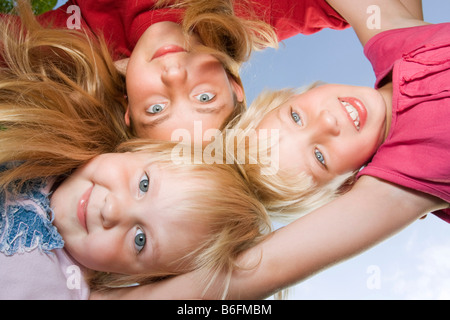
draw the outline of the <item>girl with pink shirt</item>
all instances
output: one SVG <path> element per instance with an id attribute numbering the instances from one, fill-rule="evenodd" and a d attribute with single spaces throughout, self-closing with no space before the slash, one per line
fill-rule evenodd
<path id="1" fill-rule="evenodd" d="M 365 54 L 373 66 L 377 80 L 374 88 L 332 84 L 314 85 L 300 94 L 289 90 L 262 94 L 235 126 L 239 128 L 277 129 L 280 139 L 276 147 L 279 152 L 279 175 L 287 178 L 278 180 L 273 177 L 261 178 L 257 170 L 252 170 L 252 179 L 267 203 L 278 203 L 272 210 L 303 213 L 312 210 L 314 206 L 306 207 L 305 201 L 320 195 L 322 201 L 327 201 L 339 194 L 345 193 L 356 180 L 374 179 L 379 187 L 385 181 L 439 198 L 446 203 L 450 202 L 449 164 L 446 160 L 450 154 L 448 131 L 443 121 L 448 115 L 447 98 L 447 67 L 448 55 L 445 36 L 448 24 L 431 25 L 414 18 L 401 2 L 379 5 L 381 12 L 381 30 L 366 27 L 366 17 L 354 18 L 356 14 L 341 2 L 328 1 L 352 18 L 355 30 L 363 45 Z M 293 191 L 282 196 L 263 192 L 273 183 L 284 181 L 286 187 L 300 185 L 302 180 L 311 183 L 311 187 L 303 194 Z M 436 214 L 446 221 L 450 221 L 450 210 L 436 210 Z M 328 190 L 328 196 L 323 197 L 323 190 Z M 399 22 L 397 16 L 406 17 Z M 312 189 L 317 189 L 316 195 Z"/>

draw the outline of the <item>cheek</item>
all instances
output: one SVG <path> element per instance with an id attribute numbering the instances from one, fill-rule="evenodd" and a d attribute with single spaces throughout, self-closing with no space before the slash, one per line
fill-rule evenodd
<path id="1" fill-rule="evenodd" d="M 127 76 L 126 83 L 128 106 L 133 111 L 136 107 L 147 95 L 148 88 L 151 88 L 152 84 L 145 82 L 146 78 L 142 75 L 143 77 Z"/>
<path id="2" fill-rule="evenodd" d="M 350 148 L 343 146 L 340 151 L 344 151 L 338 158 L 341 164 L 342 169 L 342 173 L 346 173 L 350 171 L 353 171 L 358 169 L 368 162 L 372 156 L 374 151 L 367 143 L 363 143 L 358 146 L 354 146 Z"/>
<path id="3" fill-rule="evenodd" d="M 225 106 L 221 113 L 216 115 L 199 115 L 198 117 L 201 122 L 202 128 L 201 126 L 202 132 L 203 135 L 207 129 L 217 129 L 219 130 L 223 123 L 231 113 L 232 109 L 227 106 Z M 194 133 L 196 132 L 196 128 L 194 125 Z"/>
<path id="4" fill-rule="evenodd" d="M 121 264 L 122 250 L 113 239 L 109 238 L 92 237 L 88 236 L 73 247 L 67 249 L 71 253 L 77 261 L 86 267 L 97 271 L 112 272 L 121 272 Z"/>
<path id="5" fill-rule="evenodd" d="M 379 146 L 379 138 L 378 131 L 372 134 L 364 139 L 361 139 L 360 146 L 359 150 L 355 150 L 355 154 L 358 155 L 358 151 L 359 151 L 360 155 L 360 157 L 364 157 L 363 161 L 366 162 L 375 154 Z"/>
<path id="6" fill-rule="evenodd" d="M 160 75 L 154 70 L 150 67 L 137 63 L 132 63 L 130 62 L 127 69 L 126 76 L 126 83 L 127 95 L 129 103 L 132 104 L 138 102 L 152 92 L 152 88 L 159 89 L 156 87 L 158 83 L 156 79 L 160 79 Z"/>
<path id="7" fill-rule="evenodd" d="M 159 257 L 157 267 L 168 272 L 186 272 L 191 268 L 196 256 L 190 254 L 196 249 L 197 249 L 206 238 L 207 232 L 195 226 L 190 226 L 186 224 L 183 230 L 189 230 L 189 232 L 182 231 L 178 232 L 176 237 L 168 239 L 164 246 L 165 247 L 164 254 Z"/>

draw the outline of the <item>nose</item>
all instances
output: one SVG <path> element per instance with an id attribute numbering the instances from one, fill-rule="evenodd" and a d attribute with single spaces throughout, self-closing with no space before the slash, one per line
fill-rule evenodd
<path id="1" fill-rule="evenodd" d="M 125 218 L 121 214 L 121 201 L 116 197 L 112 194 L 108 194 L 108 195 L 105 199 L 105 203 L 101 211 L 102 226 L 106 229 L 110 229 L 119 224 L 121 218 Z"/>
<path id="2" fill-rule="evenodd" d="M 322 134 L 326 134 L 334 136 L 338 136 L 340 133 L 340 127 L 337 119 L 332 113 L 327 110 L 322 110 L 319 115 L 318 120 L 319 125 L 318 126 L 319 130 Z"/>
<path id="3" fill-rule="evenodd" d="M 168 66 L 164 68 L 161 75 L 161 79 L 164 84 L 169 85 L 178 85 L 182 84 L 186 81 L 187 77 L 187 71 L 185 67 L 181 65 L 171 65 L 173 66 Z"/>

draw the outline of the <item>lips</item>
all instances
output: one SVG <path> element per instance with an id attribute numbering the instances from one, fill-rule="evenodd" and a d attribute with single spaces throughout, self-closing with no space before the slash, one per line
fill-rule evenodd
<path id="1" fill-rule="evenodd" d="M 78 204 L 77 211 L 77 216 L 80 222 L 80 223 L 87 232 L 87 226 L 86 220 L 87 212 L 87 208 L 89 201 L 93 189 L 93 185 L 87 190 L 85 191 L 83 195 L 82 195 Z"/>
<path id="2" fill-rule="evenodd" d="M 353 97 L 346 97 L 338 99 L 344 108 L 348 117 L 358 131 L 362 129 L 366 121 L 367 117 L 367 111 L 364 105 L 360 100 Z"/>
<path id="3" fill-rule="evenodd" d="M 183 48 L 179 46 L 175 45 L 167 45 L 158 49 L 154 54 L 151 60 L 159 58 L 168 54 L 174 53 L 185 52 L 187 51 Z"/>

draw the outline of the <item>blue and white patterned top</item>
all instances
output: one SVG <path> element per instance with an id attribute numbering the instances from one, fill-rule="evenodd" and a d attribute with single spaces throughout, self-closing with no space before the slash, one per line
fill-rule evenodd
<path id="1" fill-rule="evenodd" d="M 52 223 L 54 218 L 53 212 L 50 207 L 49 190 L 48 181 L 40 180 L 31 180 L 26 182 L 18 192 L 13 192 L 12 188 L 8 187 L 0 190 L 0 252 L 8 256 L 18 253 L 29 252 L 37 248 L 43 252 L 48 253 L 54 249 L 62 248 L 64 244 L 62 237 Z M 2 164 L 0 167 L 0 172 L 6 170 L 10 164 Z"/>

